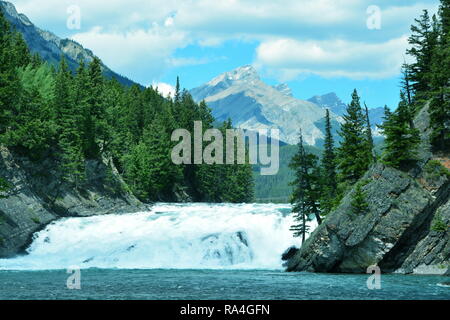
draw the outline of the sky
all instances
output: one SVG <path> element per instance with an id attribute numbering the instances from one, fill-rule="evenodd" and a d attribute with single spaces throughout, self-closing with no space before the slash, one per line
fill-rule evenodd
<path id="1" fill-rule="evenodd" d="M 34 24 L 61 37 L 73 39 L 90 49 L 113 70 L 141 84 L 158 86 L 162 92 L 170 92 L 179 75 L 182 87 L 190 89 L 201 85 L 222 73 L 244 65 L 254 65 L 264 81 L 270 84 L 287 83 L 292 89 L 294 97 L 307 99 L 313 96 L 334 92 L 345 102 L 349 102 L 352 91 L 356 87 L 362 99 L 372 108 L 387 105 L 392 108 L 398 104 L 400 71 L 402 63 L 409 58 L 405 54 L 411 23 L 426 9 L 433 13 L 437 12 L 439 0 L 220 0 L 95 0 L 10 0 L 16 7 L 18 11 L 27 15 Z"/>

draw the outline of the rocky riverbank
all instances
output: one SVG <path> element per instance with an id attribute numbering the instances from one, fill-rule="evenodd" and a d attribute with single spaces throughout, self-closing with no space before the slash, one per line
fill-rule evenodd
<path id="1" fill-rule="evenodd" d="M 86 182 L 79 188 L 64 182 L 63 174 L 54 161 L 49 157 L 39 162 L 31 161 L 27 158 L 14 155 L 6 147 L 0 147 L 0 177 L 4 178 L 9 185 L 8 191 L 1 194 L 0 205 L 0 257 L 9 257 L 22 252 L 31 241 L 32 234 L 58 218 L 97 215 L 112 213 L 134 212 L 144 210 L 148 207 L 137 199 L 126 189 L 125 185 L 113 167 L 104 162 L 96 161 L 86 161 Z"/>
<path id="2" fill-rule="evenodd" d="M 291 271 L 365 273 L 368 266 L 378 265 L 383 273 L 389 272 L 424 274 L 449 274 L 450 248 L 450 177 L 448 169 L 448 155 L 433 155 L 427 142 L 429 134 L 428 128 L 429 120 L 426 106 L 416 118 L 415 123 L 421 131 L 423 143 L 420 148 L 418 163 L 406 173 L 380 164 L 374 165 L 361 180 L 369 208 L 365 214 L 359 215 L 352 214 L 351 203 L 354 190 L 350 191 L 344 198 L 336 210 L 329 214 L 323 223 L 313 233 L 299 250 L 288 252 L 284 255 L 286 270 Z"/>

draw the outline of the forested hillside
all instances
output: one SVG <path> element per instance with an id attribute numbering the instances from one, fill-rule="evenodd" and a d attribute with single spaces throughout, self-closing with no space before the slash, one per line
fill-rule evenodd
<path id="1" fill-rule="evenodd" d="M 117 168 L 125 183 L 120 187 L 132 191 L 141 201 L 174 200 L 241 202 L 251 201 L 253 197 L 253 184 L 251 167 L 247 165 L 176 165 L 172 163 L 170 156 L 172 148 L 178 142 L 170 142 L 173 129 L 184 128 L 192 132 L 194 119 L 203 121 L 203 130 L 213 127 L 214 120 L 205 103 L 195 103 L 188 91 L 180 89 L 179 82 L 174 99 L 165 98 L 152 88 L 142 88 L 137 85 L 129 87 L 122 85 L 116 80 L 107 78 L 102 74 L 101 61 L 96 57 L 88 65 L 80 60 L 77 72 L 72 72 L 63 56 L 57 69 L 43 61 L 39 55 L 31 55 L 20 33 L 14 31 L 0 12 L 0 142 L 14 155 L 27 158 L 38 163 L 50 158 L 57 164 L 57 169 L 64 173 L 63 180 L 74 188 L 82 190 L 87 180 L 86 161 L 97 160 L 108 163 L 110 170 Z M 7 189 L 9 184 L 4 177 L 0 177 L 2 189 Z M 222 131 L 232 126 L 228 121 L 221 125 Z"/>

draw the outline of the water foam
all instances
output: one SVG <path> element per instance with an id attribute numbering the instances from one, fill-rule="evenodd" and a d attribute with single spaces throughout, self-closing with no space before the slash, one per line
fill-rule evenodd
<path id="1" fill-rule="evenodd" d="M 29 270 L 56 269 L 65 269 L 75 265 L 81 268 L 190 268 L 194 269 L 211 268 L 248 268 L 252 269 L 265 268 L 276 269 L 281 268 L 280 254 L 291 245 L 299 245 L 298 239 L 293 238 L 289 228 L 292 223 L 289 205 L 269 204 L 174 204 L 160 203 L 153 206 L 151 211 L 130 214 L 98 216 L 78 218 L 64 218 L 49 225 L 43 230 L 35 234 L 33 242 L 27 250 L 27 255 L 9 259 L 0 259 L 0 269 Z M 312 230 L 316 225 L 312 222 Z"/>

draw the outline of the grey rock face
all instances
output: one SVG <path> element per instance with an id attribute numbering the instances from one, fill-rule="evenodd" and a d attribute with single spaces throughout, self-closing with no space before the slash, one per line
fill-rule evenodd
<path id="1" fill-rule="evenodd" d="M 73 72 L 77 69 L 79 60 L 83 60 L 87 63 L 91 62 L 94 57 L 93 52 L 84 48 L 78 43 L 69 39 L 62 39 L 50 32 L 42 30 L 37 27 L 24 15 L 18 13 L 12 3 L 4 1 L 0 1 L 0 9 L 4 13 L 6 18 L 15 29 L 21 33 L 32 53 L 37 53 L 46 61 L 54 65 L 58 65 L 62 55 L 65 57 L 70 68 Z M 129 86 L 135 83 L 134 82 L 114 72 L 102 63 L 103 73 L 109 78 L 115 78 L 121 83 Z"/>
<path id="2" fill-rule="evenodd" d="M 419 151 L 420 161 L 408 172 L 404 172 L 378 164 L 371 168 L 362 179 L 369 209 L 366 213 L 356 215 L 352 213 L 351 203 L 354 190 L 350 191 L 337 207 L 313 233 L 300 249 L 285 265 L 288 271 L 336 272 L 351 273 L 365 273 L 368 266 L 378 265 L 382 272 L 390 272 L 424 274 L 445 274 L 450 266 L 450 229 L 434 228 L 438 220 L 450 227 L 450 180 L 447 175 L 431 171 L 426 167 L 430 161 L 435 159 L 430 151 L 427 138 L 429 134 L 427 106 L 425 106 L 415 120 L 416 127 L 421 130 L 423 141 Z"/>
<path id="3" fill-rule="evenodd" d="M 352 214 L 351 202 L 353 191 L 346 196 L 339 207 L 318 227 L 293 258 L 288 261 L 286 265 L 288 271 L 364 273 L 369 265 L 378 265 L 383 272 L 419 273 L 421 265 L 432 266 L 433 272 L 429 271 L 426 273 L 436 273 L 440 267 L 440 274 L 445 272 L 444 267 L 450 259 L 449 242 L 449 232 L 438 232 L 430 230 L 434 216 L 441 213 L 445 222 L 450 224 L 450 212 L 448 205 L 450 194 L 450 185 L 448 181 L 441 186 L 436 194 L 432 195 L 418 182 L 402 172 L 378 164 L 368 172 L 364 178 L 369 182 L 363 189 L 366 193 L 369 210 L 366 214 L 356 215 Z"/>
<path id="4" fill-rule="evenodd" d="M 88 161 L 86 165 L 88 178 L 83 188 L 78 189 L 64 183 L 61 176 L 62 172 L 56 169 L 57 165 L 52 160 L 47 159 L 38 163 L 32 162 L 25 158 L 13 156 L 8 149 L 0 146 L 0 176 L 7 180 L 11 187 L 0 201 L 0 257 L 9 257 L 21 252 L 30 242 L 33 233 L 43 228 L 49 223 L 62 217 L 84 216 L 141 211 L 146 210 L 147 206 L 143 204 L 122 188 L 122 183 L 114 168 L 110 172 L 104 163 L 96 161 Z"/>

